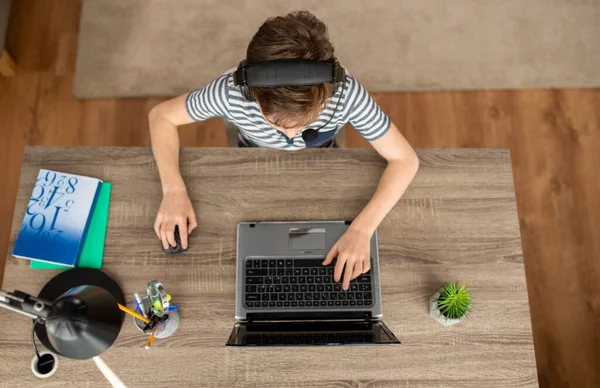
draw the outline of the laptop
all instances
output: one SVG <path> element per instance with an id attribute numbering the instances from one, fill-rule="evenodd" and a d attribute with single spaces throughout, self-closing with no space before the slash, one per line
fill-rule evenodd
<path id="1" fill-rule="evenodd" d="M 327 267 L 321 265 L 329 250 L 350 225 L 350 221 L 325 221 L 321 222 L 246 222 L 238 224 L 237 239 L 236 292 L 236 323 L 227 342 L 227 346 L 367 345 L 401 343 L 381 320 L 382 314 L 377 237 L 376 232 L 371 239 L 371 270 L 351 281 L 349 291 L 341 290 L 341 282 L 337 283 L 333 280 L 335 261 Z"/>

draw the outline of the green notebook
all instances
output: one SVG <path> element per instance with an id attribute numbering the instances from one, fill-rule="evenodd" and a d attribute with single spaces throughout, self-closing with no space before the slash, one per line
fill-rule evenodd
<path id="1" fill-rule="evenodd" d="M 100 269 L 102 265 L 105 238 L 108 219 L 108 212 L 109 208 L 112 183 L 108 182 L 103 182 L 93 212 L 85 239 L 77 265 L 78 268 L 87 268 Z M 33 269 L 66 269 L 71 268 L 50 263 L 32 260 L 30 266 Z"/>

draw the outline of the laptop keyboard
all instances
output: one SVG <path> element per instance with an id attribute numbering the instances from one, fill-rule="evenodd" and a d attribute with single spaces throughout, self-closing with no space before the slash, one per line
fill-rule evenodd
<path id="1" fill-rule="evenodd" d="M 294 259 L 284 258 L 272 259 L 246 259 L 245 264 L 245 283 L 244 304 L 247 309 L 266 309 L 274 308 L 317 309 L 369 307 L 373 306 L 373 289 L 371 272 L 366 273 L 351 281 L 349 290 L 345 291 L 341 288 L 342 282 L 335 282 L 333 278 L 335 262 L 325 267 L 321 265 L 323 259 Z"/>

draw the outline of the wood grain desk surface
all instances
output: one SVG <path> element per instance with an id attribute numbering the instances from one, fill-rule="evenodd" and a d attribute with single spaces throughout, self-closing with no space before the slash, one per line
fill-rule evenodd
<path id="1" fill-rule="evenodd" d="M 236 227 L 240 221 L 284 220 L 337 220 L 354 218 L 372 196 L 386 163 L 372 150 L 358 149 L 306 150 L 294 152 L 254 149 L 182 149 L 181 169 L 200 224 L 190 239 L 191 248 L 184 255 L 164 255 L 152 227 L 162 193 L 150 148 L 71 148 L 27 147 L 12 227 L 10 250 L 14 244 L 38 169 L 43 168 L 96 177 L 113 183 L 103 270 L 119 282 L 131 307 L 135 290 L 142 291 L 149 280 L 160 279 L 181 309 L 182 319 L 178 333 L 169 339 L 157 339 L 150 350 L 144 350 L 145 338 L 127 317 L 117 342 L 101 357 L 126 386 L 280 387 L 284 386 L 353 387 L 521 387 L 538 385 L 510 158 L 508 150 L 454 149 L 417 150 L 422 163 L 417 176 L 405 195 L 378 228 L 384 321 L 403 343 L 397 346 L 275 348 L 253 349 L 228 348 L 224 346 L 234 323 Z M 91 360 L 78 361 L 61 358 L 57 373 L 47 381 L 39 381 L 29 370 L 33 354 L 30 342 L 31 323 L 27 318 L 0 311 L 0 387 L 31 386 L 90 387 L 109 386 Z M 470 285 L 474 303 L 472 315 L 460 324 L 446 329 L 428 317 L 428 298 L 446 281 L 459 281 Z M 3 288 L 36 294 L 56 271 L 31 271 L 28 262 L 8 256 Z"/>

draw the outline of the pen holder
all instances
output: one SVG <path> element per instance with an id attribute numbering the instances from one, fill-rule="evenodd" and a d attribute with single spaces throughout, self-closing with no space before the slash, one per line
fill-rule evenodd
<path id="1" fill-rule="evenodd" d="M 179 326 L 180 314 L 179 310 L 172 310 L 167 312 L 169 316 L 165 322 L 158 324 L 156 331 L 155 338 L 166 338 L 174 334 L 178 327 Z M 143 329 L 146 325 L 146 323 L 134 317 L 132 318 L 134 322 L 139 331 L 143 332 Z M 147 297 L 144 297 L 142 300 L 144 311 L 150 311 L 150 307 L 149 302 Z M 148 335 L 151 333 L 147 333 Z"/>

